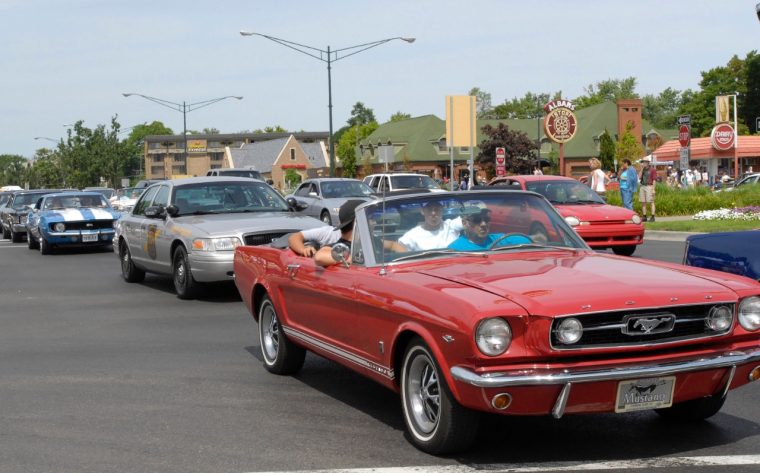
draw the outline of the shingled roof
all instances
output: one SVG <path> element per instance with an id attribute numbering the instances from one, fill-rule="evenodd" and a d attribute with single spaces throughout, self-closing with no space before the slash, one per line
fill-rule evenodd
<path id="1" fill-rule="evenodd" d="M 245 144 L 238 148 L 230 148 L 230 154 L 232 163 L 231 167 L 240 168 L 251 168 L 263 173 L 270 173 L 274 163 L 282 151 L 290 137 L 282 138 Z M 323 168 L 328 166 L 323 150 L 321 146 L 320 142 L 297 142 L 308 156 L 310 162 L 314 168 Z"/>

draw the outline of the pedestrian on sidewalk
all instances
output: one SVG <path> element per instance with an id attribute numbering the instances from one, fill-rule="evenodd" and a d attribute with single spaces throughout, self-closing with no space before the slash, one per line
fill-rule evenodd
<path id="1" fill-rule="evenodd" d="M 633 196 L 638 187 L 638 176 L 629 159 L 624 159 L 622 162 L 619 178 L 621 195 L 624 207 L 630 210 L 633 210 Z"/>
<path id="2" fill-rule="evenodd" d="M 651 162 L 649 156 L 645 156 L 642 160 L 642 167 L 641 174 L 639 178 L 640 187 L 639 194 L 639 199 L 642 206 L 642 220 L 647 222 L 647 203 L 650 203 L 651 217 L 648 221 L 653 222 L 655 221 L 655 186 L 656 170 L 650 166 Z"/>
<path id="3" fill-rule="evenodd" d="M 599 159 L 595 158 L 590 158 L 589 163 L 591 171 L 588 182 L 592 190 L 593 190 L 603 197 L 605 196 L 606 186 L 610 182 L 609 179 L 601 168 L 601 163 Z"/>

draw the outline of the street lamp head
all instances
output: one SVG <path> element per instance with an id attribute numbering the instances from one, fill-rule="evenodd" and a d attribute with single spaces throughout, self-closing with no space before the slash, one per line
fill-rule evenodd
<path id="1" fill-rule="evenodd" d="M 758 18 L 759 21 L 760 19 L 760 3 L 759 3 L 757 4 L 756 5 L 756 14 Z"/>
<path id="2" fill-rule="evenodd" d="M 125 97 L 128 97 L 134 95 L 134 93 L 123 93 L 121 94 Z"/>
<path id="3" fill-rule="evenodd" d="M 400 37 L 400 39 L 408 43 L 412 43 L 415 42 L 416 38 L 408 37 Z"/>
<path id="4" fill-rule="evenodd" d="M 239 32 L 241 36 L 252 36 L 258 34 L 254 32 L 244 31 L 242 30 Z"/>
<path id="5" fill-rule="evenodd" d="M 232 97 L 238 100 L 242 100 L 243 98 L 243 96 L 234 96 Z"/>

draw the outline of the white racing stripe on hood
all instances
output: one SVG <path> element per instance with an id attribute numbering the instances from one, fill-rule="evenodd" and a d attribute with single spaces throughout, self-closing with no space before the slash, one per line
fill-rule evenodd
<path id="1" fill-rule="evenodd" d="M 100 208 L 89 208 L 86 210 L 89 210 L 93 215 L 95 220 L 111 220 L 114 218 L 110 211 L 104 210 Z"/>
<path id="2" fill-rule="evenodd" d="M 68 209 L 63 209 L 56 212 L 63 217 L 64 221 L 81 221 L 85 219 L 82 213 L 79 209 L 70 208 Z"/>
<path id="3" fill-rule="evenodd" d="M 109 211 L 98 208 L 82 208 L 78 209 L 74 208 L 70 208 L 61 210 L 56 212 L 63 217 L 64 221 L 75 221 L 98 220 L 113 220 L 113 216 Z"/>

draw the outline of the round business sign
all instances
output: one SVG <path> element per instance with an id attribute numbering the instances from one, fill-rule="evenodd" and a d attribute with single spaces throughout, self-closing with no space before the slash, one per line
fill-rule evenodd
<path id="1" fill-rule="evenodd" d="M 718 125 L 713 128 L 710 137 L 712 146 L 717 150 L 724 151 L 732 149 L 734 147 L 736 135 L 734 129 L 728 124 L 723 123 Z"/>
<path id="2" fill-rule="evenodd" d="M 690 140 L 690 129 L 688 125 L 680 125 L 679 130 L 679 142 L 681 147 L 685 147 L 689 146 Z"/>
<path id="3" fill-rule="evenodd" d="M 557 143 L 564 143 L 570 140 L 574 137 L 577 127 L 577 120 L 573 112 L 574 106 L 570 101 L 563 100 L 549 102 L 544 108 L 547 112 L 544 128 L 548 138 Z"/>

